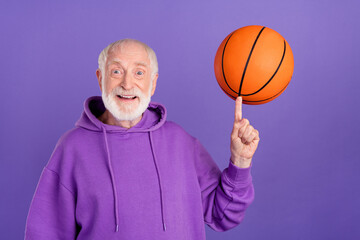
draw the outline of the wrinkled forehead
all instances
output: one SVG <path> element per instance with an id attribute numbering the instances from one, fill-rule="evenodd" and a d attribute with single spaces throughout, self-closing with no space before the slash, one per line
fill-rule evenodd
<path id="1" fill-rule="evenodd" d="M 141 66 L 145 68 L 150 68 L 150 67 L 149 63 L 144 61 L 134 59 L 136 60 L 132 61 L 128 61 L 118 58 L 113 58 L 108 61 L 108 66 L 113 65 L 121 66 L 125 66 L 130 63 L 131 64 L 134 66 Z"/>

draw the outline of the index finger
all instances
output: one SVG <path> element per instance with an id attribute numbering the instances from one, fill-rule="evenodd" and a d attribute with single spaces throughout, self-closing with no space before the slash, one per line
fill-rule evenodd
<path id="1" fill-rule="evenodd" d="M 235 104 L 235 121 L 240 121 L 242 118 L 242 97 L 238 96 L 240 97 L 237 97 Z"/>

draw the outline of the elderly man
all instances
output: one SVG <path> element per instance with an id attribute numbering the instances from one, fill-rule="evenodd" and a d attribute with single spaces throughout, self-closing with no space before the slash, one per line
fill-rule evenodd
<path id="1" fill-rule="evenodd" d="M 149 102 L 155 91 L 158 75 L 158 69 L 156 56 L 153 50 L 145 44 L 136 40 L 126 39 L 111 44 L 102 51 L 99 57 L 99 68 L 96 73 L 103 98 L 91 97 L 85 101 L 84 111 L 75 128 L 67 132 L 60 138 L 48 163 L 44 168 L 31 204 L 26 224 L 25 239 L 99 239 L 103 240 L 118 239 L 191 239 L 196 240 L 205 239 L 204 222 L 217 231 L 225 231 L 238 225 L 242 220 L 246 209 L 253 199 L 254 194 L 250 171 L 251 160 L 259 142 L 259 133 L 242 117 L 241 106 L 241 98 L 236 99 L 234 127 L 231 136 L 231 155 L 228 168 L 221 172 L 210 156 L 198 140 L 188 134 L 179 125 L 166 120 L 166 110 L 163 105 Z"/>

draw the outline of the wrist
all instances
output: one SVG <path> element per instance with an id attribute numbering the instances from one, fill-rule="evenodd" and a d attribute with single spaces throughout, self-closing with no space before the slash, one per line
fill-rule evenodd
<path id="1" fill-rule="evenodd" d="M 240 168 L 247 168 L 251 166 L 251 163 L 252 159 L 239 158 L 235 159 L 231 158 L 231 162 L 236 166 Z"/>

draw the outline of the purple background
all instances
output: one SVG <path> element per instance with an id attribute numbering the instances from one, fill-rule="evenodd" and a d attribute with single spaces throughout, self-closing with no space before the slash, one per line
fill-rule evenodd
<path id="1" fill-rule="evenodd" d="M 109 43 L 122 38 L 134 38 L 148 43 L 158 55 L 160 77 L 154 100 L 162 103 L 168 108 L 168 118 L 180 124 L 191 134 L 200 139 L 222 169 L 229 164 L 229 138 L 233 120 L 234 102 L 221 91 L 214 77 L 213 64 L 215 53 L 222 40 L 233 30 L 248 25 L 264 25 L 277 31 L 288 41 L 294 53 L 295 65 L 293 77 L 286 91 L 271 103 L 255 106 L 243 105 L 243 114 L 260 133 L 261 140 L 253 161 L 252 171 L 256 194 L 255 200 L 248 210 L 244 222 L 228 232 L 218 233 L 206 226 L 207 239 L 360 239 L 360 203 L 359 104 L 359 70 L 360 64 L 359 1 L 327 1 L 323 0 L 293 1 L 284 0 L 218 1 L 99 1 L 80 0 L 58 3 L 47 1 L 1 1 L 0 6 L 1 101 L 0 148 L 0 239 L 22 239 L 28 210 L 41 172 L 48 160 L 59 137 L 67 130 L 73 127 L 82 112 L 84 99 L 100 93 L 95 74 L 98 54 Z"/>

